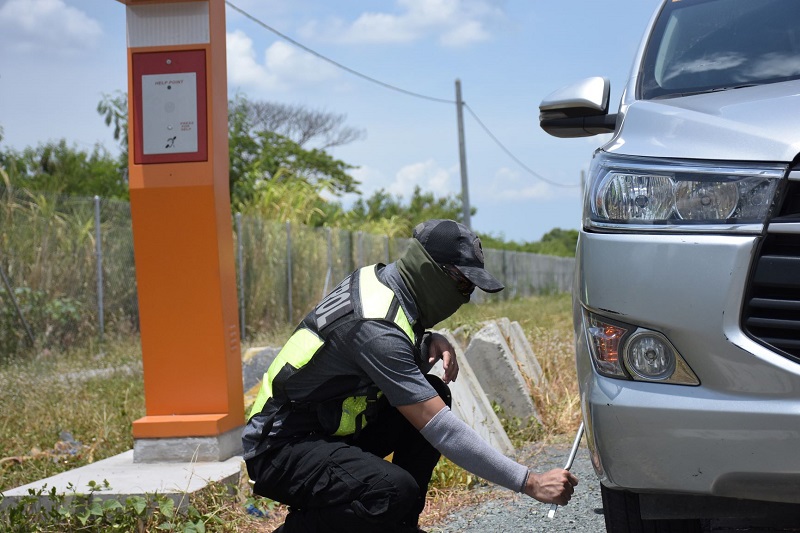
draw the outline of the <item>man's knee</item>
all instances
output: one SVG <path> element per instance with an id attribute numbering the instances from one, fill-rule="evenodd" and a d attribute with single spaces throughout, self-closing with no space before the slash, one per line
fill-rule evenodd
<path id="1" fill-rule="evenodd" d="M 353 504 L 354 511 L 362 518 L 372 522 L 387 523 L 400 520 L 410 513 L 417 503 L 420 493 L 420 489 L 413 476 L 403 469 L 398 467 L 389 470 L 383 478 L 375 483 L 358 498 Z"/>

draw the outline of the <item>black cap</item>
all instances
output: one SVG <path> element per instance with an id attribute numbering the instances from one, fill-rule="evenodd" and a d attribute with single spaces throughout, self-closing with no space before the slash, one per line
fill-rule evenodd
<path id="1" fill-rule="evenodd" d="M 452 220 L 432 219 L 417 225 L 413 232 L 413 237 L 419 241 L 434 261 L 440 264 L 448 264 L 453 265 L 478 287 L 486 292 L 494 293 L 504 289 L 504 285 L 484 268 L 484 256 L 480 239 L 464 225 Z"/>

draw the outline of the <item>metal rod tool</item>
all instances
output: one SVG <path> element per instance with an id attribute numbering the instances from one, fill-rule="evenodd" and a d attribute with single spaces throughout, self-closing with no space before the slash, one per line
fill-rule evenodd
<path id="1" fill-rule="evenodd" d="M 569 456 L 565 466 L 564 467 L 565 470 L 570 470 L 572 466 L 577 453 L 578 448 L 583 435 L 584 430 L 584 426 L 583 422 L 581 422 Z M 553 519 L 555 515 L 558 505 L 552 503 L 547 515 L 548 519 Z"/>

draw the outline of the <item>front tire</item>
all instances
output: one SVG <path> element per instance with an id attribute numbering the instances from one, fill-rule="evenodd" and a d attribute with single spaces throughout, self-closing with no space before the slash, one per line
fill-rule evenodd
<path id="1" fill-rule="evenodd" d="M 642 520 L 640 511 L 638 494 L 625 491 L 610 489 L 601 484 L 601 492 L 607 533 L 702 533 L 701 521 L 697 519 L 676 519 Z"/>

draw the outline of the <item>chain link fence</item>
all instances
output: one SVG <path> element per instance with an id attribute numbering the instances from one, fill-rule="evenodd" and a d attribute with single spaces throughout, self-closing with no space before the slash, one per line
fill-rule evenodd
<path id="1" fill-rule="evenodd" d="M 78 198 L 0 189 L 0 362 L 35 345 L 37 349 L 64 348 L 91 340 L 138 334 L 139 324 L 130 206 L 127 202 L 90 198 Z M 362 265 L 392 262 L 404 253 L 410 240 L 329 228 L 313 228 L 237 214 L 233 217 L 241 337 L 245 339 L 278 323 L 296 323 L 346 275 Z M 506 290 L 493 296 L 477 291 L 472 298 L 477 301 L 522 297 L 544 292 L 570 292 L 575 259 L 498 250 L 485 250 L 486 267 L 506 283 Z"/>

